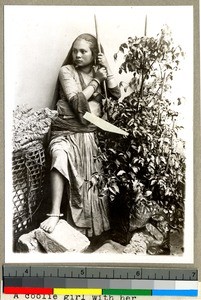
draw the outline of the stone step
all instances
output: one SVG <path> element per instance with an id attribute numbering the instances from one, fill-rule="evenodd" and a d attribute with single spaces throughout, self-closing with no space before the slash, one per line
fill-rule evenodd
<path id="1" fill-rule="evenodd" d="M 48 253 L 67 252 L 82 252 L 87 249 L 90 243 L 89 239 L 84 235 L 77 230 L 75 229 L 64 220 L 59 220 L 53 232 L 52 233 L 48 233 L 43 230 L 44 229 L 39 228 L 35 230 L 35 236 L 37 240 L 43 247 Z"/>
<path id="2" fill-rule="evenodd" d="M 21 235 L 18 240 L 17 247 L 17 251 L 26 253 L 27 252 L 43 252 L 41 246 L 37 240 L 35 235 L 35 231 L 37 230 L 33 230 L 28 233 Z"/>

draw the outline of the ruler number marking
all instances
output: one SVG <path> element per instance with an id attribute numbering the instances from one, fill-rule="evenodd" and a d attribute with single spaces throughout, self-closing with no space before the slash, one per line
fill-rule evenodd
<path id="1" fill-rule="evenodd" d="M 137 277 L 141 276 L 140 275 L 140 271 L 137 271 L 136 274 Z"/>
<path id="2" fill-rule="evenodd" d="M 196 274 L 196 272 L 192 272 L 192 277 L 194 278 Z"/>

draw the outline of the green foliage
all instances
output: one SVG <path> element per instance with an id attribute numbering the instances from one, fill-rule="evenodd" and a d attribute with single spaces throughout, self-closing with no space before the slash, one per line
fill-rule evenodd
<path id="1" fill-rule="evenodd" d="M 121 44 L 119 51 L 124 52 L 124 61 L 119 68 L 119 72 L 129 72 L 133 75 L 131 81 L 128 85 L 133 88 L 133 92 L 122 100 L 116 102 L 109 98 L 105 101 L 103 109 L 107 114 L 109 122 L 129 132 L 128 137 L 103 132 L 99 132 L 100 147 L 102 151 L 103 167 L 105 176 L 102 182 L 104 192 L 110 197 L 112 209 L 120 208 L 119 215 L 124 210 L 124 217 L 122 217 L 123 229 L 129 231 L 133 226 L 130 221 L 135 214 L 135 223 L 142 217 L 146 222 L 157 212 L 161 211 L 168 221 L 170 228 L 181 230 L 184 224 L 185 173 L 185 166 L 184 143 L 179 137 L 179 132 L 181 128 L 178 124 L 178 114 L 172 107 L 172 99 L 168 99 L 167 92 L 171 89 L 170 83 L 173 78 L 174 72 L 178 70 L 181 59 L 184 55 L 180 46 L 175 47 L 169 30 L 166 26 L 156 38 L 151 37 L 129 38 L 127 43 Z M 135 227 L 137 228 L 144 225 L 143 221 Z M 177 104 L 181 105 L 180 98 Z M 117 60 L 118 54 L 114 54 Z M 141 207 L 142 212 L 137 211 Z"/>

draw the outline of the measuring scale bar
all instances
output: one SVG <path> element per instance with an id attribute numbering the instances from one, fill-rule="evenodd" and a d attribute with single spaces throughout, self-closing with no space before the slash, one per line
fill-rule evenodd
<path id="1" fill-rule="evenodd" d="M 73 267 L 65 266 L 31 266 L 23 265 L 25 266 L 11 265 L 3 265 L 3 278 L 8 277 L 13 277 L 17 278 L 24 277 L 55 277 L 59 278 L 90 279 L 122 279 L 153 280 L 171 280 L 198 281 L 198 271 L 194 269 L 165 269 L 167 268 L 159 269 L 147 268 L 116 267 L 114 268 L 110 267 L 104 268 L 106 267 L 83 267 L 71 266 Z"/>
<path id="2" fill-rule="evenodd" d="M 39 294 L 92 295 L 108 295 L 159 296 L 198 296 L 198 271 L 191 269 L 168 269 L 138 268 L 124 268 L 118 267 L 114 268 L 110 267 L 104 268 L 93 267 L 45 266 L 21 266 L 5 265 L 3 268 L 3 290 L 5 294 Z"/>

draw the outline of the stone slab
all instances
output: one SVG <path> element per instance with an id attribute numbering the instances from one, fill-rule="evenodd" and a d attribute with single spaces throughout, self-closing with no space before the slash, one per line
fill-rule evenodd
<path id="1" fill-rule="evenodd" d="M 37 230 L 34 230 L 26 234 L 21 235 L 18 240 L 17 246 L 17 250 L 21 252 L 42 252 L 41 246 L 40 245 L 35 236 L 35 231 Z"/>
<path id="2" fill-rule="evenodd" d="M 35 234 L 36 238 L 38 241 L 48 253 L 67 252 L 82 252 L 87 249 L 90 243 L 89 239 L 84 235 L 77 230 L 75 229 L 64 220 L 59 220 L 53 232 L 52 233 L 48 233 L 44 231 L 44 230 L 40 228 L 36 229 Z"/>
<path id="3" fill-rule="evenodd" d="M 143 234 L 145 233 L 140 232 L 138 233 L 134 233 L 134 234 L 128 245 L 124 248 L 123 253 L 139 255 L 145 255 L 147 250 L 147 237 Z"/>
<path id="4" fill-rule="evenodd" d="M 122 245 L 118 243 L 111 240 L 109 240 L 105 242 L 100 248 L 95 251 L 95 253 L 111 253 L 116 254 L 114 253 L 118 254 L 122 253 L 125 247 L 125 246 Z"/>

